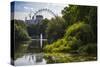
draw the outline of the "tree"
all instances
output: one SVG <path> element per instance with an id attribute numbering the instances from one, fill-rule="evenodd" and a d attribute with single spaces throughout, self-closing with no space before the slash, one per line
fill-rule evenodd
<path id="1" fill-rule="evenodd" d="M 62 19 L 64 19 L 64 23 L 62 24 L 63 23 L 59 20 L 58 22 L 56 19 L 52 19 L 50 22 L 52 23 L 48 23 L 47 31 L 50 36 L 48 37 L 51 38 L 52 41 L 53 39 L 52 43 L 49 44 L 44 47 L 44 51 L 48 53 L 50 52 L 53 53 L 66 53 L 75 54 L 79 55 L 79 57 L 87 55 L 85 56 L 91 56 L 91 60 L 92 58 L 94 61 L 94 57 L 97 57 L 97 7 L 93 6 L 87 6 L 73 5 L 69 5 L 69 7 L 65 7 L 62 11 Z M 59 33 L 60 35 L 62 30 L 65 31 L 61 34 L 63 34 L 60 39 L 60 37 L 57 38 L 58 35 L 59 37 Z M 77 59 L 79 58 L 75 59 L 77 58 L 72 58 L 76 60 L 78 59 L 80 61 L 81 58 Z M 64 27 L 63 24 L 65 24 L 65 28 L 62 27 Z M 88 60 L 90 60 L 89 58 Z M 86 59 L 87 61 L 87 58 Z"/>
<path id="2" fill-rule="evenodd" d="M 80 47 L 81 46 L 86 45 L 86 44 L 91 42 L 93 39 L 92 40 L 93 33 L 92 35 L 91 27 L 89 25 L 82 22 L 78 22 L 80 23 L 76 23 L 72 25 L 67 29 L 66 28 L 66 32 L 63 37 L 59 39 L 51 44 L 46 46 L 46 48 L 43 48 L 46 50 L 47 48 L 47 51 L 51 51 L 55 50 L 56 51 L 61 51 L 68 52 L 69 50 L 69 52 L 73 51 L 77 51 Z M 48 47 L 53 48 L 53 50 L 48 49 L 50 48 Z M 56 50 L 55 49 L 56 47 L 58 49 Z"/>
<path id="3" fill-rule="evenodd" d="M 39 27 L 40 33 L 44 34 L 45 35 L 46 35 L 46 31 L 47 25 L 49 21 L 47 18 L 43 19 L 39 24 L 40 26 Z"/>
<path id="4" fill-rule="evenodd" d="M 22 45 L 23 44 L 19 44 L 25 41 L 29 41 L 30 40 L 30 36 L 28 34 L 27 30 L 27 26 L 24 21 L 20 20 L 11 20 L 11 23 L 14 24 L 14 31 L 11 32 L 14 32 L 14 42 L 15 42 L 14 46 L 14 50 L 17 51 Z"/>
<path id="5" fill-rule="evenodd" d="M 20 20 L 12 20 L 11 23 L 14 23 L 14 28 L 15 36 L 15 40 L 16 42 L 21 41 L 25 41 L 30 39 L 30 38 L 27 31 L 27 26 L 24 21 Z"/>
<path id="6" fill-rule="evenodd" d="M 97 42 L 97 7 L 95 6 L 85 6 L 81 5 L 83 6 L 79 5 L 69 5 L 69 7 L 65 7 L 62 11 L 62 13 L 63 17 L 68 24 L 67 25 L 68 28 L 71 24 L 72 25 L 77 22 L 81 21 L 85 22 L 85 23 L 90 25 L 94 35 L 93 34 L 94 38 L 94 41 L 92 42 Z"/>
<path id="7" fill-rule="evenodd" d="M 74 37 L 74 36 L 78 39 L 82 41 L 82 42 L 86 44 L 87 43 L 91 42 L 95 39 L 93 39 L 94 35 L 93 37 L 93 32 L 90 25 L 88 24 L 83 23 L 85 22 L 79 22 L 75 23 L 72 25 L 66 30 L 65 37 L 68 41 L 68 38 L 70 41 L 70 37 Z"/>
<path id="8" fill-rule="evenodd" d="M 47 18 L 45 19 L 44 19 L 40 22 L 37 24 L 32 24 L 28 26 L 28 32 L 30 36 L 37 36 L 41 34 L 42 33 L 45 38 L 46 36 L 46 32 L 45 31 L 47 27 L 47 25 L 49 21 Z"/>
<path id="9" fill-rule="evenodd" d="M 46 31 L 47 38 L 49 39 L 49 43 L 53 43 L 51 42 L 55 41 L 60 38 L 63 37 L 63 36 L 65 32 L 66 24 L 64 19 L 60 17 L 54 17 L 56 18 L 52 18 L 48 23 Z"/>

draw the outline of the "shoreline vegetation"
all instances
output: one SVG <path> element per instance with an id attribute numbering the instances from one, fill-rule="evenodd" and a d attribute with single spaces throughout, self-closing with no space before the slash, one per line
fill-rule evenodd
<path id="1" fill-rule="evenodd" d="M 14 24 L 15 30 L 14 29 L 15 34 L 15 38 L 16 42 L 15 47 L 15 51 L 19 52 L 19 48 L 23 47 L 23 45 L 17 44 L 18 42 L 29 41 L 33 38 L 30 36 L 35 36 L 40 34 L 42 33 L 44 37 L 48 39 L 48 40 L 43 47 L 44 58 L 46 59 L 47 63 L 47 64 L 52 63 L 60 63 L 75 62 L 92 61 L 97 60 L 97 7 L 95 6 L 87 6 L 73 5 L 69 5 L 69 7 L 65 7 L 62 11 L 62 17 L 56 16 L 58 17 L 53 18 L 48 20 L 47 18 L 42 21 L 40 21 L 42 22 L 37 24 L 27 25 L 24 21 L 18 20 L 14 20 L 10 21 L 16 23 Z M 27 51 L 27 47 L 24 46 L 26 49 Z M 26 45 L 29 46 L 31 45 Z M 30 49 L 29 47 L 28 50 Z"/>
<path id="2" fill-rule="evenodd" d="M 75 62 L 79 61 L 77 62 L 86 61 L 97 60 L 97 15 L 96 11 L 97 13 L 97 8 L 94 6 L 81 6 L 70 5 L 69 7 L 65 7 L 64 10 L 62 10 L 63 17 L 61 18 L 65 18 L 64 19 L 67 24 L 65 24 L 66 26 L 66 28 L 64 28 L 64 32 L 65 31 L 63 36 L 55 41 L 49 44 L 44 47 L 45 56 L 44 57 L 48 60 L 47 63 L 58 63 L 71 62 Z M 67 57 L 66 54 L 69 54 Z M 58 28 L 60 28 L 55 27 L 59 30 Z"/>
<path id="3" fill-rule="evenodd" d="M 56 63 L 63 63 L 76 62 L 81 62 L 92 61 L 96 61 L 97 59 L 97 57 L 92 55 L 81 55 L 77 54 L 65 53 L 46 53 L 45 52 L 44 57 L 47 61 L 47 64 Z"/>

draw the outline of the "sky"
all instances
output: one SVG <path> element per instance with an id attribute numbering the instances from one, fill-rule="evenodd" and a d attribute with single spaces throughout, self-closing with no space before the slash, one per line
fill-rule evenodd
<path id="1" fill-rule="evenodd" d="M 32 17 L 33 16 L 35 12 L 41 9 L 48 9 L 52 11 L 52 12 L 58 16 L 63 16 L 61 14 L 61 10 L 65 9 L 63 8 L 69 5 L 65 4 L 63 4 L 57 3 L 58 4 L 52 3 L 47 3 L 33 2 L 26 2 L 20 1 L 16 1 L 12 3 L 11 8 L 11 13 L 13 14 L 14 12 L 14 19 L 25 20 L 25 18 L 26 16 L 28 20 L 29 19 L 29 15 L 30 13 Z M 44 18 L 46 18 L 51 19 L 49 18 L 54 17 L 51 13 L 45 12 L 41 11 L 43 12 L 37 13 L 44 16 Z"/>

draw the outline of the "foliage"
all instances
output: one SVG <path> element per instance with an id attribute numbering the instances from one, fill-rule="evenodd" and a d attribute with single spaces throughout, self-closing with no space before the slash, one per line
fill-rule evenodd
<path id="1" fill-rule="evenodd" d="M 48 41 L 47 45 L 43 46 L 44 47 L 43 50 L 45 53 L 44 58 L 47 59 L 47 63 L 56 63 L 67 62 L 78 61 L 91 60 L 95 60 L 97 55 L 97 7 L 93 6 L 87 6 L 73 5 L 69 5 L 69 7 L 65 7 L 62 11 L 62 17 L 60 17 L 58 16 L 49 20 L 47 19 L 42 20 L 40 23 L 36 24 L 34 24 L 27 26 L 23 21 L 17 20 L 13 21 L 15 22 L 15 38 L 18 42 L 18 40 L 22 40 L 22 41 L 30 39 L 29 35 L 32 36 L 40 35 L 42 33 L 44 37 L 47 37 Z M 65 55 L 67 54 L 73 54 L 71 55 Z M 28 27 L 28 32 L 27 30 Z M 90 58 L 88 57 L 91 56 Z"/>
<path id="2" fill-rule="evenodd" d="M 63 11 L 62 9 L 62 13 L 63 17 L 68 24 L 67 23 L 67 28 L 75 23 L 79 22 L 80 21 L 86 22 L 85 23 L 90 25 L 91 27 L 91 29 L 94 34 L 93 33 L 94 37 L 92 38 L 94 38 L 93 42 L 96 42 L 97 40 L 97 7 L 95 6 L 85 6 L 81 5 L 83 6 L 79 5 L 69 5 L 69 7 L 65 7 Z"/>
<path id="3" fill-rule="evenodd" d="M 28 34 L 31 36 L 38 34 L 39 34 L 39 27 L 38 29 L 39 25 L 36 25 L 32 24 L 28 26 Z"/>
<path id="4" fill-rule="evenodd" d="M 46 28 L 48 27 L 47 24 L 48 24 L 50 20 L 49 20 L 46 18 L 42 20 L 40 24 L 40 32 L 46 35 Z"/>
<path id="5" fill-rule="evenodd" d="M 77 10 L 77 6 L 71 5 L 68 6 L 70 7 L 65 7 L 63 11 L 62 9 L 63 18 L 66 20 L 67 24 L 67 27 L 73 24 L 73 22 L 76 22 L 76 19 L 79 12 Z"/>
<path id="6" fill-rule="evenodd" d="M 63 37 L 63 36 L 65 32 L 66 24 L 64 19 L 60 17 L 54 17 L 56 18 L 52 18 L 48 23 L 46 31 L 47 38 L 49 39 L 49 43 L 51 43 L 62 37 Z"/>
<path id="7" fill-rule="evenodd" d="M 73 37 L 73 36 L 77 38 L 77 39 L 82 41 L 82 43 L 86 43 L 94 41 L 93 40 L 93 36 L 94 38 L 93 33 L 91 29 L 91 26 L 88 24 L 83 23 L 85 22 L 77 22 L 79 23 L 75 23 L 72 25 L 67 29 L 64 37 L 69 40 L 72 39 L 69 37 Z"/>
<path id="8" fill-rule="evenodd" d="M 27 32 L 27 27 L 25 23 L 23 22 L 25 21 L 17 20 L 12 20 L 11 23 L 14 23 L 14 27 L 15 35 L 15 40 L 18 41 L 23 41 L 31 39 L 30 38 Z"/>
<path id="9" fill-rule="evenodd" d="M 93 60 L 91 61 L 96 60 L 96 57 L 89 55 L 80 55 L 72 54 L 58 53 L 46 53 L 44 56 L 44 57 L 47 61 L 48 64 L 53 63 L 60 63 L 73 62 L 78 62 L 89 61 Z"/>
<path id="10" fill-rule="evenodd" d="M 76 52 L 78 53 L 82 52 L 86 54 L 88 53 L 89 54 L 96 54 L 96 44 L 95 47 L 92 43 L 97 43 L 97 7 L 93 6 L 87 6 L 73 5 L 69 5 L 69 7 L 65 7 L 62 11 L 63 18 L 62 16 L 63 19 L 64 17 L 65 26 L 64 31 L 63 35 L 64 34 L 62 38 L 60 38 L 56 41 L 51 44 L 47 45 L 44 49 L 44 51 L 49 52 L 49 51 L 52 52 L 68 52 L 66 53 L 71 52 L 69 53 Z M 57 30 L 55 30 L 56 27 L 59 31 L 60 26 L 58 27 L 57 28 L 56 23 L 59 23 L 57 22 L 59 21 L 55 22 L 55 24 L 53 23 L 49 24 L 52 26 L 49 26 L 51 31 L 49 35 L 52 33 L 55 34 L 56 37 L 58 34 L 61 34 L 61 31 L 57 33 Z M 91 44 L 90 46 L 89 43 L 91 43 Z M 82 51 L 79 51 L 80 50 Z"/>
<path id="11" fill-rule="evenodd" d="M 30 38 L 27 32 L 27 27 L 25 23 L 23 22 L 25 21 L 17 20 L 13 20 L 10 22 L 14 23 L 14 27 L 15 35 L 15 39 L 17 42 L 20 41 L 25 41 L 30 39 Z"/>
<path id="12" fill-rule="evenodd" d="M 88 52 L 89 53 L 88 49 L 89 51 L 91 49 L 92 51 L 92 46 L 91 48 L 91 46 L 85 47 L 82 46 L 87 46 L 85 44 L 92 42 L 93 39 L 92 38 L 93 34 L 90 26 L 89 25 L 82 22 L 77 22 L 79 23 L 76 23 L 72 25 L 67 29 L 65 34 L 63 38 L 61 39 L 59 39 L 55 42 L 54 42 L 51 44 L 44 47 L 44 51 L 48 53 L 49 52 L 58 52 L 73 53 L 78 53 L 78 50 L 83 47 L 84 48 L 88 51 L 84 51 L 84 50 L 83 48 L 83 52 L 87 53 Z M 94 49 L 96 49 L 96 47 L 93 48 Z M 91 54 L 92 52 L 91 50 Z"/>
<path id="13" fill-rule="evenodd" d="M 30 36 L 36 36 L 41 34 L 42 33 L 46 38 L 45 34 L 46 36 L 46 32 L 45 31 L 47 27 L 47 25 L 49 21 L 48 19 L 43 19 L 40 23 L 34 24 L 29 25 L 28 28 L 28 32 Z"/>
<path id="14" fill-rule="evenodd" d="M 72 57 L 68 56 L 70 55 L 66 55 L 63 53 L 48 53 L 44 55 L 44 57 L 47 61 L 47 63 L 59 63 L 72 62 L 73 61 Z"/>
<path id="15" fill-rule="evenodd" d="M 83 53 L 84 55 L 84 53 L 89 54 L 91 54 L 97 56 L 97 45 L 93 43 L 88 43 L 90 44 L 87 44 L 83 46 L 80 47 L 78 51 L 79 51 L 80 55 L 81 54 Z"/>
<path id="16" fill-rule="evenodd" d="M 15 25 L 13 25 L 14 27 L 14 31 L 11 32 L 14 32 L 14 43 L 15 41 L 14 48 L 14 52 L 18 51 L 19 49 L 19 48 L 23 47 L 25 47 L 21 44 L 18 43 L 23 43 L 23 42 L 31 40 L 30 39 L 30 38 L 27 32 L 27 26 L 24 21 L 20 20 L 11 20 L 11 23 Z M 24 48 L 24 49 L 25 49 L 26 48 Z"/>

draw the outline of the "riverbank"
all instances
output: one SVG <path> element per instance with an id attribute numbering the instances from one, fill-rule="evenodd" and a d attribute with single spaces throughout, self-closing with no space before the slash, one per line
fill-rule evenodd
<path id="1" fill-rule="evenodd" d="M 92 55 L 81 55 L 77 54 L 63 53 L 46 53 L 45 52 L 44 57 L 47 61 L 47 64 L 54 63 L 63 63 L 74 62 L 78 62 L 91 61 L 96 61 L 97 59 L 97 57 Z"/>

